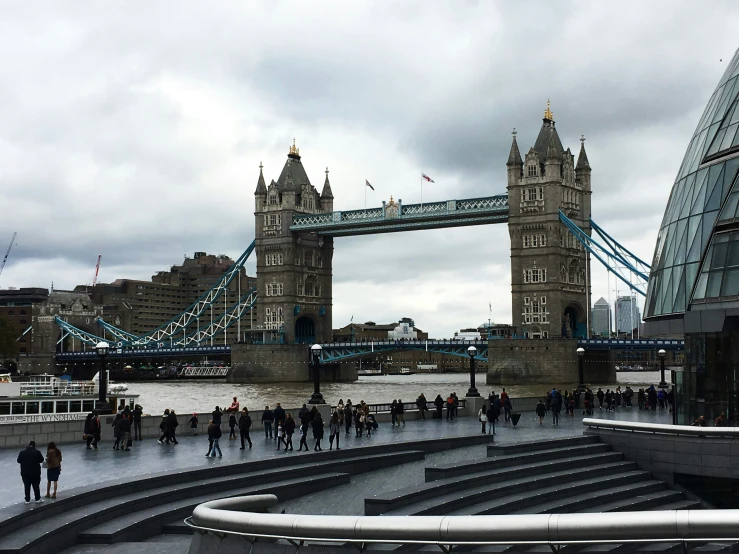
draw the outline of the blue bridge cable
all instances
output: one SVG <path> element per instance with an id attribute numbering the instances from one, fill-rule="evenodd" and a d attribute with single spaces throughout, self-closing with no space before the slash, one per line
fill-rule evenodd
<path id="1" fill-rule="evenodd" d="M 137 346 L 145 346 L 150 343 L 157 343 L 163 341 L 169 341 L 171 337 L 181 335 L 183 329 L 187 328 L 218 300 L 241 269 L 255 248 L 255 241 L 253 241 L 240 257 L 227 271 L 222 278 L 211 286 L 200 298 L 181 313 L 152 331 L 142 336 L 135 336 L 98 318 L 98 324 L 118 338 L 120 342 Z"/>
<path id="2" fill-rule="evenodd" d="M 644 271 L 647 272 L 651 271 L 650 265 L 639 258 L 619 243 L 603 229 L 599 226 L 591 219 L 589 219 L 591 226 L 606 243 L 617 253 L 623 252 L 627 257 L 635 261 L 634 266 L 641 266 Z"/>
<path id="3" fill-rule="evenodd" d="M 173 341 L 174 345 L 181 345 L 185 348 L 189 342 L 197 342 L 200 346 L 200 342 L 211 337 L 207 333 L 219 328 L 226 318 L 232 318 L 224 325 L 223 332 L 227 330 L 243 315 L 251 310 L 256 305 L 257 299 L 257 287 L 253 287 L 245 294 L 222 315 L 210 325 L 200 330 L 188 335 L 183 339 L 182 337 Z M 206 338 L 197 338 L 201 335 Z M 245 304 L 248 300 L 249 304 Z"/>
<path id="4" fill-rule="evenodd" d="M 631 271 L 647 282 L 649 277 L 628 262 L 624 263 L 624 258 L 616 254 L 604 247 L 597 241 L 588 235 L 573 222 L 560 210 L 559 215 L 560 219 L 576 238 L 608 271 L 612 273 L 632 290 L 646 297 L 646 292 L 630 281 L 613 269 L 607 261 L 602 258 L 601 253 L 610 259 L 613 259 L 623 264 Z"/>

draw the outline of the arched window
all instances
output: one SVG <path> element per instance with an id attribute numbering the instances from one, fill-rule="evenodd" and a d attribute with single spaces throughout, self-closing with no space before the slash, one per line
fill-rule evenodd
<path id="1" fill-rule="evenodd" d="M 532 164 L 528 166 L 527 171 L 527 176 L 530 177 L 536 177 L 537 175 L 537 169 L 535 164 Z"/>

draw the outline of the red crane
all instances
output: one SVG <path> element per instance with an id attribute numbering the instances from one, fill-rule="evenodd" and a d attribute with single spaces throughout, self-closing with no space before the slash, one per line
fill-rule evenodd
<path id="1" fill-rule="evenodd" d="M 94 278 L 92 282 L 92 286 L 93 288 L 96 284 L 98 277 L 101 260 L 101 255 L 98 256 Z"/>

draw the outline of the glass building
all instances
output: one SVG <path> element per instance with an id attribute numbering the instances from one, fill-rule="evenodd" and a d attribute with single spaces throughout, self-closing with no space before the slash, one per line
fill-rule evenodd
<path id="1" fill-rule="evenodd" d="M 679 403 L 678 423 L 690 423 L 701 414 L 711 421 L 723 411 L 731 419 L 737 418 L 737 385 L 739 380 L 739 51 L 738 49 L 708 102 L 690 143 L 672 189 L 657 240 L 645 303 L 645 333 L 652 336 L 686 336 L 685 369 L 675 375 Z"/>

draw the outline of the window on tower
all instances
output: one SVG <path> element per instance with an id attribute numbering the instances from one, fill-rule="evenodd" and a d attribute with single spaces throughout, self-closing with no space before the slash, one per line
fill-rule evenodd
<path id="1" fill-rule="evenodd" d="M 536 177 L 537 175 L 537 169 L 535 164 L 532 164 L 528 166 L 527 171 L 527 176 L 530 177 Z"/>

